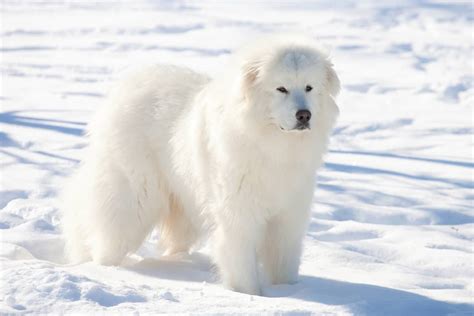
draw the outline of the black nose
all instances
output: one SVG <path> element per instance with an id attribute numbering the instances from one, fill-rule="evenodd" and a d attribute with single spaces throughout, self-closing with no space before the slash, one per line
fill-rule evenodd
<path id="1" fill-rule="evenodd" d="M 307 124 L 310 121 L 311 117 L 311 112 L 308 110 L 298 110 L 295 115 L 298 122 L 303 124 Z"/>

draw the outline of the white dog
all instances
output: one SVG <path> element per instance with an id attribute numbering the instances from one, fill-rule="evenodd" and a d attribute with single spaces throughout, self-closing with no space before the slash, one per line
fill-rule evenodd
<path id="1" fill-rule="evenodd" d="M 157 228 L 168 254 L 186 252 L 204 236 L 211 235 L 215 260 L 224 284 L 234 290 L 251 294 L 261 294 L 261 283 L 265 278 L 274 284 L 296 282 L 302 249 L 302 242 L 308 222 L 315 181 L 315 171 L 321 165 L 330 133 L 339 111 L 333 99 L 339 91 L 339 81 L 326 54 L 308 39 L 302 40 L 279 37 L 261 41 L 244 49 L 234 57 L 224 72 L 213 80 L 187 69 L 170 66 L 155 66 L 135 74 L 116 89 L 90 126 L 90 144 L 86 158 L 66 192 L 63 225 L 68 253 L 75 262 L 88 260 L 107 265 L 119 265 L 126 255 L 134 252 L 153 229 Z"/>

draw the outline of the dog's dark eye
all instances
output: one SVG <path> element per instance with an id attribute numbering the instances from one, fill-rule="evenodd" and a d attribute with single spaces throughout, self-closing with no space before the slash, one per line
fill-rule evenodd
<path id="1" fill-rule="evenodd" d="M 279 87 L 275 90 L 277 90 L 282 93 L 288 94 L 289 93 L 287 89 L 284 87 Z"/>
<path id="2" fill-rule="evenodd" d="M 307 85 L 305 89 L 306 92 L 310 92 L 313 88 L 312 86 L 308 85 Z"/>

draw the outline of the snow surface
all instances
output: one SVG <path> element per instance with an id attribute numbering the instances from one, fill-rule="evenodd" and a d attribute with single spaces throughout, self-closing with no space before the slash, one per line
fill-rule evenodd
<path id="1" fill-rule="evenodd" d="M 473 240 L 474 236 L 472 135 L 473 131 L 472 8 L 470 2 L 417 0 L 387 1 L 231 1 L 43 1 L 3 0 L 2 5 L 0 127 L 1 186 L 0 213 L 1 243 L 0 250 L 1 266 L 0 313 L 152 314 L 171 313 L 225 315 L 229 314 L 324 315 L 465 315 L 473 313 Z M 63 257 L 58 198 L 64 180 L 77 166 L 86 141 L 83 133 L 85 126 L 102 101 L 110 85 L 122 71 L 138 64 L 159 62 L 185 65 L 212 75 L 222 67 L 232 51 L 254 35 L 277 31 L 307 32 L 332 49 L 332 57 L 343 84 L 339 101 L 341 116 L 334 133 L 325 168 L 321 171 L 309 230 L 307 234 L 299 284 L 266 287 L 266 297 L 249 296 L 224 289 L 215 279 L 206 249 L 191 255 L 161 257 L 153 235 L 125 267 L 103 267 L 92 264 L 68 265 Z"/>

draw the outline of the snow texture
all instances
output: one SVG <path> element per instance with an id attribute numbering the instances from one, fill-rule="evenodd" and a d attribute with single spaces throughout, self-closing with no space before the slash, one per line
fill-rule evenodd
<path id="1" fill-rule="evenodd" d="M 236 314 L 299 315 L 466 315 L 473 313 L 473 199 L 472 108 L 473 104 L 472 35 L 473 10 L 469 1 L 402 0 L 398 1 L 195 1 L 42 1 L 6 0 L 2 2 L 0 128 L 1 185 L 0 212 L 1 245 L 0 314 L 7 314 L 147 314 L 168 313 L 220 315 Z M 339 101 L 341 115 L 333 135 L 326 165 L 320 173 L 298 284 L 265 287 L 266 297 L 249 296 L 224 289 L 217 281 L 206 248 L 194 254 L 163 257 L 155 246 L 156 235 L 151 236 L 136 255 L 132 256 L 124 267 L 105 267 L 92 264 L 68 265 L 63 256 L 63 242 L 59 229 L 59 194 L 65 180 L 77 166 L 87 141 L 83 134 L 85 126 L 102 102 L 110 86 L 123 70 L 145 63 L 174 63 L 213 75 L 222 67 L 233 50 L 258 34 L 289 31 L 309 33 L 331 49 L 331 55 L 343 85 Z"/>

